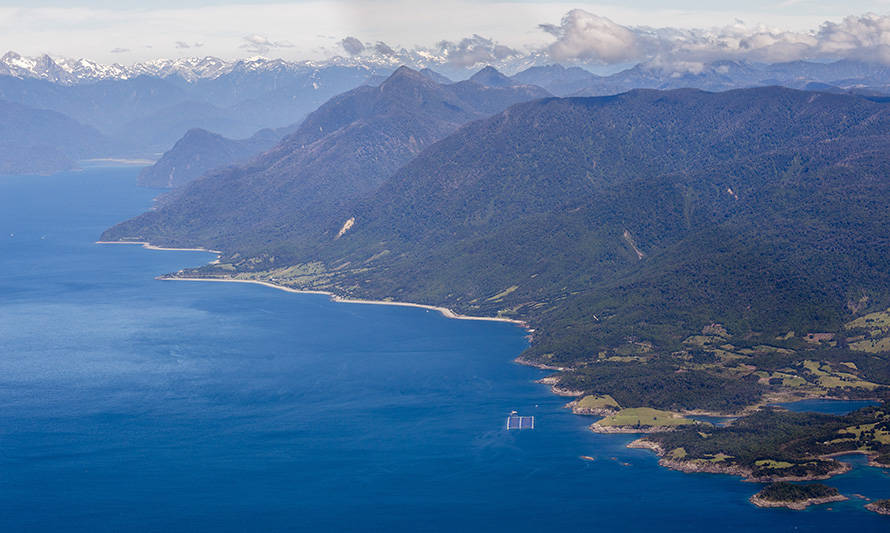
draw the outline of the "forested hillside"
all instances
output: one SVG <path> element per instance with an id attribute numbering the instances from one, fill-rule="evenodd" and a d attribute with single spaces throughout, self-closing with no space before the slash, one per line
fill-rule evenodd
<path id="1" fill-rule="evenodd" d="M 181 275 L 238 276 L 349 295 L 446 305 L 467 314 L 504 316 L 525 320 L 535 329 L 533 345 L 522 358 L 537 364 L 569 369 L 561 378 L 564 387 L 580 392 L 613 395 L 623 406 L 733 411 L 757 402 L 764 395 L 882 397 L 888 394 L 887 331 L 854 322 L 858 316 L 890 306 L 890 257 L 887 253 L 890 156 L 886 150 L 890 120 L 887 106 L 856 97 L 770 87 L 723 92 L 638 90 L 613 97 L 545 99 L 517 105 L 489 119 L 473 122 L 420 153 L 388 179 L 367 182 L 363 192 L 313 218 L 302 240 L 266 226 L 248 239 L 205 239 L 199 230 L 209 223 L 201 211 L 177 211 L 195 217 L 194 222 L 163 208 L 113 229 L 106 237 L 144 239 L 161 244 L 222 246 L 223 262 Z M 304 210 L 313 197 L 282 190 L 279 197 L 266 190 L 263 196 L 276 221 L 294 221 L 281 207 Z M 327 174 L 326 188 L 351 188 L 355 174 Z M 309 145 L 321 134 L 316 126 L 303 128 L 289 141 Z M 253 194 L 254 181 L 244 177 L 236 202 Z M 353 153 L 326 143 L 337 154 Z M 204 188 L 220 181 L 201 179 Z"/>
<path id="2" fill-rule="evenodd" d="M 546 92 L 534 86 L 489 87 L 473 81 L 444 85 L 408 68 L 401 68 L 378 87 L 363 86 L 333 98 L 305 119 L 297 130 L 269 152 L 245 165 L 222 170 L 199 180 L 167 199 L 160 208 L 110 230 L 102 239 L 150 240 L 176 245 L 206 245 L 247 255 L 256 255 L 273 250 L 295 250 L 320 241 L 331 223 L 343 219 L 358 198 L 374 191 L 400 167 L 429 145 L 453 132 L 464 123 L 496 113 L 511 104 L 546 96 Z"/>

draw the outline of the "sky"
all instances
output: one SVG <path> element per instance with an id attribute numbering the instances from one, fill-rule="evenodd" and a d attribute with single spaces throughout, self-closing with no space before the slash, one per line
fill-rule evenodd
<path id="1" fill-rule="evenodd" d="M 674 1 L 634 0 L 593 2 L 461 0 L 422 1 L 390 0 L 332 1 L 219 0 L 86 1 L 38 0 L 18 1 L 0 0 L 0 53 L 9 49 L 29 56 L 43 54 L 125 64 L 153 59 L 211 55 L 230 60 L 259 55 L 295 60 L 378 53 L 408 49 L 448 51 L 458 60 L 484 59 L 485 55 L 524 54 L 537 51 L 563 63 L 580 62 L 606 65 L 648 60 L 695 64 L 722 56 L 760 60 L 790 60 L 826 56 L 868 58 L 890 63 L 890 0 L 822 0 Z"/>

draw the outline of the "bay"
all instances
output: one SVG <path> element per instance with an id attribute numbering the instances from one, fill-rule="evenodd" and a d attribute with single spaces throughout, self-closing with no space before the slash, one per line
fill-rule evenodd
<path id="1" fill-rule="evenodd" d="M 511 362 L 527 346 L 523 331 L 510 324 L 452 320 L 424 309 L 335 303 L 320 295 L 297 295 L 255 285 L 158 281 L 154 276 L 213 259 L 209 253 L 144 250 L 139 246 L 94 244 L 102 229 L 147 209 L 158 192 L 135 187 L 137 168 L 97 167 L 46 177 L 0 177 L 0 531 L 548 531 L 576 529 L 599 531 L 687 531 L 691 529 L 737 531 L 887 531 L 888 519 L 865 511 L 861 498 L 802 512 L 756 509 L 746 499 L 761 487 L 728 476 L 684 474 L 660 468 L 651 452 L 624 447 L 634 436 L 592 434 L 585 428 L 592 420 L 571 415 L 538 379 L 547 374 Z M 854 470 L 829 482 L 848 494 L 890 499 L 890 475 L 853 457 Z M 536 417 L 536 430 L 506 432 L 503 419 L 513 409 Z"/>

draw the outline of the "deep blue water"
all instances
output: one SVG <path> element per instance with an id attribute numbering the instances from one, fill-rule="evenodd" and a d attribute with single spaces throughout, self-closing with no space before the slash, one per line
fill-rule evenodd
<path id="1" fill-rule="evenodd" d="M 846 414 L 865 407 L 879 404 L 879 402 L 864 400 L 836 400 L 814 399 L 785 403 L 776 404 L 791 411 L 802 412 L 813 412 L 840 415 Z"/>
<path id="2" fill-rule="evenodd" d="M 134 168 L 96 168 L 48 177 L 0 177 L 0 531 L 568 531 L 688 531 L 692 529 L 735 531 L 888 531 L 890 520 L 864 511 L 860 499 L 802 512 L 756 509 L 746 501 L 759 487 L 727 476 L 685 474 L 661 469 L 651 452 L 624 448 L 633 437 L 594 435 L 584 428 L 591 420 L 571 415 L 545 387 L 532 382 L 544 374 L 510 362 L 526 346 L 522 331 L 508 324 L 450 320 L 422 309 L 332 303 L 324 296 L 296 295 L 254 285 L 157 281 L 153 276 L 210 260 L 206 253 L 148 251 L 136 246 L 93 244 L 103 228 L 146 209 L 156 191 L 136 188 Z M 890 475 L 854 459 L 855 470 L 830 482 L 844 491 L 876 498 L 890 498 Z M 512 409 L 538 417 L 535 431 L 505 432 L 504 417 Z"/>

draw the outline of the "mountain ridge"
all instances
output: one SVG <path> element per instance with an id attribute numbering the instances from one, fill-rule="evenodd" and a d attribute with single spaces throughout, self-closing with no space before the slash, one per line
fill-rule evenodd
<path id="1" fill-rule="evenodd" d="M 137 178 L 140 185 L 152 187 L 180 187 L 214 169 L 248 159 L 274 146 L 280 139 L 280 135 L 271 129 L 260 130 L 251 137 L 243 139 L 230 139 L 200 128 L 194 128 L 187 131 L 183 137 L 153 165 L 142 170 Z"/>
<path id="2" fill-rule="evenodd" d="M 95 129 L 80 123 L 70 117 L 58 112 L 28 107 L 23 105 L 0 100 L 0 140 L 0 174 L 45 174 L 75 168 L 77 160 L 102 155 L 103 151 L 108 149 L 113 143 Z"/>
<path id="3" fill-rule="evenodd" d="M 269 234 L 292 244 L 309 243 L 346 209 L 354 199 L 373 190 L 401 165 L 430 144 L 444 137 L 466 122 L 482 118 L 514 102 L 537 98 L 549 94 L 542 89 L 530 86 L 491 88 L 469 81 L 443 85 L 416 71 L 402 67 L 378 86 L 363 86 L 332 98 L 304 120 L 296 131 L 283 139 L 279 144 L 248 164 L 207 175 L 162 202 L 157 211 L 146 213 L 142 219 L 125 222 L 105 234 L 104 241 L 140 235 L 148 240 L 157 238 L 143 224 L 170 238 L 178 239 L 178 226 L 194 219 L 190 212 L 198 208 L 202 213 L 201 238 L 225 243 L 250 242 L 249 248 L 258 250 L 270 243 Z"/>

